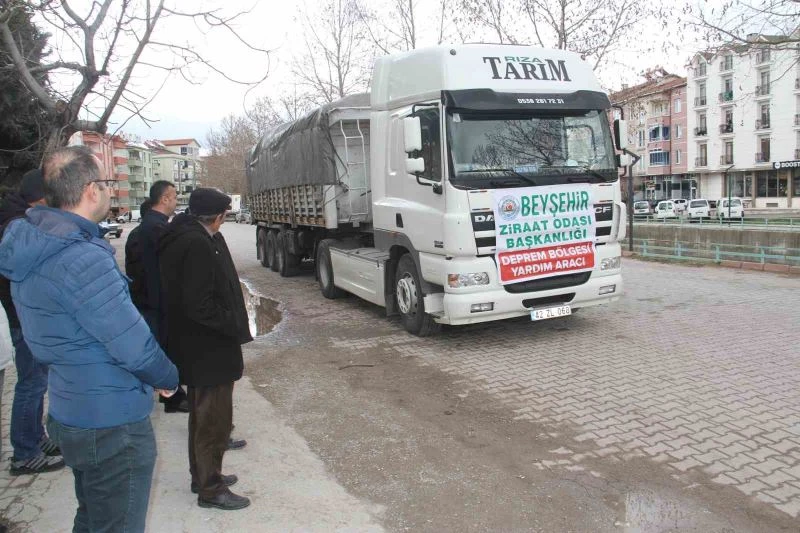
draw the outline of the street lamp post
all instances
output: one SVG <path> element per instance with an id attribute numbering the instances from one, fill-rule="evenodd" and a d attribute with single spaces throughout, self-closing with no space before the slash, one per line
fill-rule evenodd
<path id="1" fill-rule="evenodd" d="M 730 226 L 731 216 L 731 189 L 732 189 L 729 177 L 729 171 L 735 166 L 732 164 L 726 168 L 724 172 L 725 182 L 727 186 L 728 198 L 727 202 L 728 210 L 728 223 Z"/>

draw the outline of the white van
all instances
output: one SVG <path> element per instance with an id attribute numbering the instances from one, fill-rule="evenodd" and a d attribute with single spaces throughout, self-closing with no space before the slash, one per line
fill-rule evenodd
<path id="1" fill-rule="evenodd" d="M 675 203 L 670 200 L 665 200 L 659 202 L 656 207 L 655 213 L 654 215 L 656 219 L 677 218 L 678 214 Z"/>
<path id="2" fill-rule="evenodd" d="M 674 199 L 672 200 L 675 205 L 675 208 L 676 212 L 685 212 L 687 208 L 689 200 L 682 198 L 678 198 L 680 199 Z"/>
<path id="3" fill-rule="evenodd" d="M 738 218 L 740 219 L 744 217 L 744 208 L 741 198 L 735 197 L 730 198 L 730 205 L 728 204 L 729 200 L 728 198 L 723 198 L 718 200 L 716 209 L 717 211 L 717 217 L 721 219 Z"/>
<path id="4" fill-rule="evenodd" d="M 701 219 L 710 217 L 710 206 L 708 200 L 704 199 L 694 199 L 689 201 L 686 211 L 686 216 L 690 219 Z"/>
<path id="5" fill-rule="evenodd" d="M 652 214 L 650 203 L 647 201 L 635 201 L 633 207 L 633 214 L 639 216 L 644 216 Z"/>

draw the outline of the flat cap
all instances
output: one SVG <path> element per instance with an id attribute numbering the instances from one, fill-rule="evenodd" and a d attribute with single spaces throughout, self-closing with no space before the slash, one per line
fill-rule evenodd
<path id="1" fill-rule="evenodd" d="M 36 202 L 44 198 L 44 177 L 42 171 L 39 169 L 35 169 L 25 173 L 20 183 L 20 194 L 26 202 L 31 203 Z"/>
<path id="2" fill-rule="evenodd" d="M 189 210 L 191 214 L 200 216 L 205 215 L 218 215 L 230 209 L 231 203 L 231 198 L 223 193 L 211 188 L 198 188 L 191 193 L 189 200 Z"/>

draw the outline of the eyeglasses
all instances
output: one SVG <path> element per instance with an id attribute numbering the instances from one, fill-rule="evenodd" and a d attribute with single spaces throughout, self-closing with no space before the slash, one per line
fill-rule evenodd
<path id="1" fill-rule="evenodd" d="M 107 179 L 105 180 L 93 180 L 89 182 L 92 183 L 101 183 L 110 188 L 117 188 L 118 186 L 118 181 L 116 180 L 111 179 Z"/>

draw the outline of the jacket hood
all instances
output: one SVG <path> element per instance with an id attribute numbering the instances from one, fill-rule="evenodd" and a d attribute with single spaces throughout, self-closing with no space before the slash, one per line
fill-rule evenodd
<path id="1" fill-rule="evenodd" d="M 0 225 L 6 224 L 9 220 L 23 216 L 30 206 L 19 193 L 14 193 L 8 196 L 7 196 L 0 207 Z"/>
<path id="2" fill-rule="evenodd" d="M 56 209 L 37 206 L 29 210 L 26 217 L 11 222 L 4 233 L 0 246 L 0 274 L 13 281 L 19 282 L 25 279 L 35 267 L 77 241 L 94 242 L 106 248 L 113 254 L 113 248 L 98 237 L 97 229 L 91 229 L 95 224 L 76 215 Z"/>
<path id="3" fill-rule="evenodd" d="M 206 229 L 197 221 L 196 217 L 186 213 L 182 213 L 175 216 L 159 240 L 159 252 L 164 250 L 168 246 L 172 244 L 183 236 L 190 234 L 204 235 L 210 237 Z"/>

